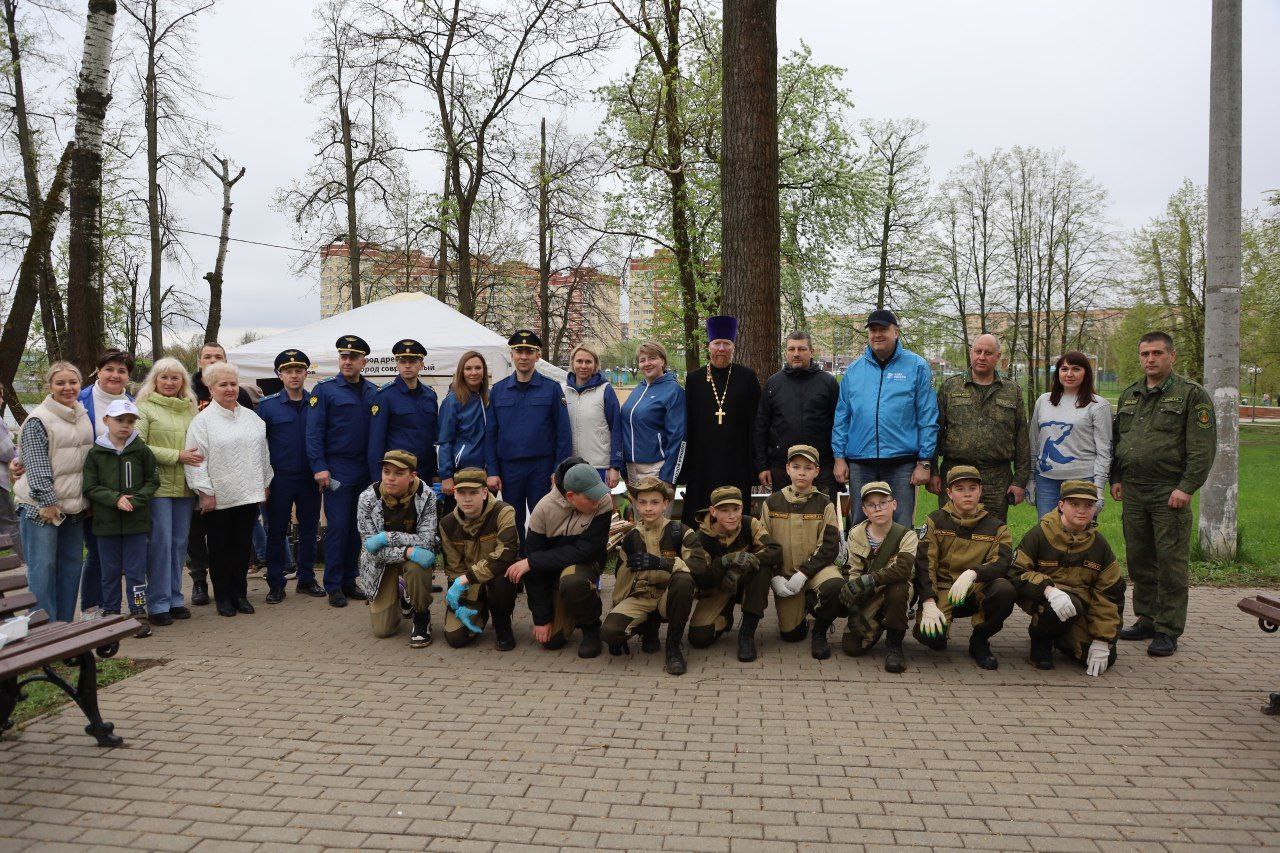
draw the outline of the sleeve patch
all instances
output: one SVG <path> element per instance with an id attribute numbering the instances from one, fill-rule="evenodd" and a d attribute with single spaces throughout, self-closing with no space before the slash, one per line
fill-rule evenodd
<path id="1" fill-rule="evenodd" d="M 1209 429 L 1211 425 L 1211 408 L 1208 404 L 1202 403 L 1197 406 L 1195 410 L 1196 421 L 1199 427 L 1203 429 Z"/>

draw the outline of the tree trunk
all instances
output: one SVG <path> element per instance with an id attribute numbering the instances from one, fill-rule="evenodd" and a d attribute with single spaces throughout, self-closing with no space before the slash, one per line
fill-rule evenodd
<path id="1" fill-rule="evenodd" d="M 738 360 L 764 377 L 774 374 L 780 365 L 780 225 L 779 192 L 776 0 L 738 0 L 724 4 L 723 36 L 722 211 L 722 312 L 739 318 Z"/>
<path id="2" fill-rule="evenodd" d="M 882 215 L 880 246 L 878 262 L 878 271 L 876 308 L 884 308 L 887 296 L 888 258 L 891 227 L 891 216 L 893 208 L 894 181 L 893 163 L 891 159 L 887 180 L 886 199 Z"/>
<path id="3" fill-rule="evenodd" d="M 102 150 L 104 122 L 110 98 L 109 79 L 112 42 L 117 5 L 115 0 L 89 0 L 83 54 L 76 92 L 77 113 L 69 189 L 68 312 L 68 328 L 75 331 L 69 337 L 71 358 L 87 377 L 95 366 L 104 337 L 103 298 L 98 276 L 101 265 L 99 212 L 101 206 Z"/>
<path id="4" fill-rule="evenodd" d="M 540 128 L 540 153 L 538 177 L 539 257 L 539 277 L 538 290 L 540 325 L 540 335 L 545 348 L 550 346 L 550 314 L 551 310 L 550 297 L 550 251 L 549 192 L 546 159 L 546 129 L 545 118 L 542 118 Z M 552 354 L 548 349 L 548 355 Z"/>
<path id="5" fill-rule="evenodd" d="M 215 260 L 214 270 L 205 274 L 204 279 L 209 282 L 210 295 L 208 316 L 204 339 L 206 343 L 217 342 L 220 329 L 225 261 L 228 249 L 230 221 L 232 213 L 231 191 L 234 186 L 245 174 L 245 168 L 241 167 L 233 179 L 230 174 L 230 158 L 218 158 L 219 168 L 215 169 L 207 159 L 202 161 L 220 182 L 222 189 L 222 214 L 218 248 Z"/>
<path id="6" fill-rule="evenodd" d="M 351 304 L 352 309 L 361 307 L 362 303 L 360 266 L 362 253 L 359 239 L 358 228 L 356 180 L 351 122 L 347 106 L 344 101 L 339 107 L 343 152 L 347 223 L 347 242 L 349 269 L 349 284 Z"/>
<path id="7" fill-rule="evenodd" d="M 0 384 L 5 390 L 5 398 L 19 421 L 25 414 L 13 388 L 13 382 L 25 351 L 37 295 L 36 277 L 44 271 L 43 260 L 47 256 L 60 219 L 66 208 L 63 198 L 68 182 L 68 173 L 71 167 L 74 143 L 69 143 L 62 156 L 49 189 L 48 196 L 33 212 L 31 239 L 24 253 L 12 304 L 0 336 Z"/>
<path id="8" fill-rule="evenodd" d="M 1239 401 L 1241 241 L 1241 168 L 1242 16 L 1241 0 L 1214 0 L 1212 7 L 1210 93 L 1210 144 L 1207 216 L 1207 258 L 1208 280 L 1205 309 L 1204 380 L 1214 399 L 1217 422 L 1217 455 L 1200 500 L 1199 538 L 1206 557 L 1212 560 L 1234 560 L 1237 556 Z"/>
<path id="9" fill-rule="evenodd" d="M 148 229 L 150 256 L 148 286 L 151 321 L 150 328 L 152 359 L 157 360 L 163 356 L 163 312 L 162 279 L 163 245 L 161 231 L 160 191 L 158 182 L 159 168 L 158 116 L 159 112 L 156 66 L 157 57 L 158 7 L 160 0 L 148 0 L 145 12 L 150 20 L 146 27 L 148 52 L 144 88 L 144 118 L 146 139 L 147 197 Z"/>

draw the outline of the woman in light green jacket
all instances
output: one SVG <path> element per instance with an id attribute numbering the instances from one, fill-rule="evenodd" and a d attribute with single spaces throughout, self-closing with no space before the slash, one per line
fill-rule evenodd
<path id="1" fill-rule="evenodd" d="M 200 463 L 204 459 L 198 451 L 185 447 L 186 430 L 198 411 L 188 372 L 176 358 L 162 358 L 154 364 L 137 395 L 136 402 L 140 415 L 137 427 L 140 436 L 153 452 L 158 463 L 161 485 L 151 503 L 151 528 L 149 548 L 148 604 L 150 625 L 162 626 L 191 617 L 182 593 L 182 570 L 195 501 L 194 494 L 186 484 L 184 465 Z"/>

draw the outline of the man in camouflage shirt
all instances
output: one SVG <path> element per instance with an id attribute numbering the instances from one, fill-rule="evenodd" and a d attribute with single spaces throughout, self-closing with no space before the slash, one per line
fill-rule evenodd
<path id="1" fill-rule="evenodd" d="M 937 392 L 939 412 L 938 451 L 941 461 L 930 481 L 929 490 L 939 496 L 939 507 L 948 501 L 941 487 L 948 471 L 959 465 L 969 465 L 979 469 L 983 484 L 982 502 L 987 511 L 1006 521 L 1009 505 L 1020 503 L 1025 496 L 1029 475 L 1028 423 L 1019 385 L 995 372 L 1000 354 L 1000 344 L 994 335 L 982 334 L 974 342 L 970 350 L 970 371 L 946 379 Z"/>
<path id="2" fill-rule="evenodd" d="M 1125 640 L 1152 639 L 1147 652 L 1153 656 L 1172 656 L 1185 626 L 1188 599 L 1190 538 L 1192 526 L 1191 497 L 1206 481 L 1216 453 L 1216 420 L 1212 399 L 1201 385 L 1172 373 L 1176 354 L 1171 336 L 1158 331 L 1145 334 L 1139 342 L 1139 357 L 1145 376 L 1120 394 L 1113 430 L 1112 498 L 1123 503 L 1122 518 L 1129 576 L 1133 586 L 1132 602 L 1137 621 L 1118 635 Z"/>

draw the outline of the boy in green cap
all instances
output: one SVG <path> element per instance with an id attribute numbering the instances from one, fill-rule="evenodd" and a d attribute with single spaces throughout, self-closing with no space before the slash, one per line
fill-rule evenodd
<path id="1" fill-rule="evenodd" d="M 1033 617 L 1029 629 L 1032 662 L 1038 669 L 1053 669 L 1053 646 L 1085 665 L 1088 676 L 1099 677 L 1116 659 L 1116 641 L 1123 614 L 1125 583 L 1111 548 L 1093 521 L 1098 492 L 1095 483 L 1072 479 L 1062 484 L 1058 509 L 1045 515 L 1020 541 L 1014 561 L 1012 576 L 1017 589 L 1018 605 Z"/>

